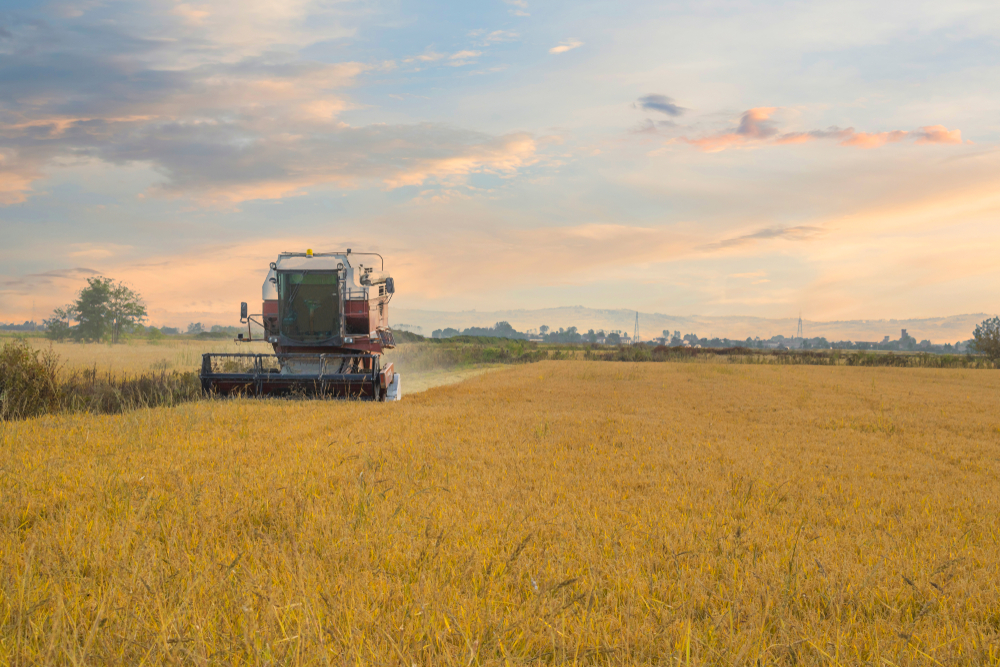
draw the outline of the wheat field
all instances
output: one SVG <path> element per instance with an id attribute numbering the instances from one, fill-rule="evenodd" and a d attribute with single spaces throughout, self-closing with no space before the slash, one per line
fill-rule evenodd
<path id="1" fill-rule="evenodd" d="M 1000 665 L 1000 377 L 992 371 L 552 361 L 508 368 L 408 397 L 397 404 L 299 401 L 206 401 L 110 416 L 62 415 L 0 425 L 0 664 L 381 665 Z"/>
<path id="2" fill-rule="evenodd" d="M 267 353 L 271 351 L 271 347 L 263 344 L 239 344 L 230 340 L 165 339 L 155 340 L 133 339 L 122 344 L 61 342 L 50 341 L 43 338 L 27 338 L 28 343 L 36 348 L 54 351 L 59 357 L 63 368 L 68 371 L 96 369 L 99 374 L 136 374 L 152 371 L 198 371 L 201 366 L 202 354 L 207 352 L 220 353 Z"/>

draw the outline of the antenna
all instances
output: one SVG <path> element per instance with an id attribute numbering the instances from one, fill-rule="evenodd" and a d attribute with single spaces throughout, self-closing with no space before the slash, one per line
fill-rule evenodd
<path id="1" fill-rule="evenodd" d="M 797 328 L 796 338 L 800 339 L 800 340 L 804 338 L 803 329 L 803 324 L 801 316 L 801 311 L 800 313 Z"/>
<path id="2" fill-rule="evenodd" d="M 634 331 L 633 340 L 633 344 L 637 344 L 639 341 L 638 327 L 639 319 L 639 314 L 637 310 L 636 314 Z"/>

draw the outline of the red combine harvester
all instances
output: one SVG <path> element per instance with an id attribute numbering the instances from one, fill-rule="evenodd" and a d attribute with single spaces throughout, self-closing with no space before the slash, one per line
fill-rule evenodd
<path id="1" fill-rule="evenodd" d="M 349 249 L 345 252 L 321 253 L 283 253 L 271 265 L 263 286 L 263 305 L 261 314 L 248 315 L 247 303 L 241 304 L 241 321 L 248 325 L 247 338 L 242 333 L 237 340 L 243 342 L 265 341 L 273 346 L 273 354 L 204 353 L 200 378 L 204 391 L 224 395 L 310 395 L 380 401 L 401 399 L 400 377 L 391 364 L 381 367 L 382 351 L 395 347 L 392 333 L 388 326 L 388 304 L 394 292 L 393 279 L 385 272 L 382 257 L 376 253 L 354 253 Z M 250 330 L 250 322 L 263 328 L 264 338 L 253 339 Z"/>

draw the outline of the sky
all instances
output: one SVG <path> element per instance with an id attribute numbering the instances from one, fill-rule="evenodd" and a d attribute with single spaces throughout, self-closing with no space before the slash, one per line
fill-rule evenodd
<path id="1" fill-rule="evenodd" d="M 260 0 L 118 0 L 5 1 L 0 9 L 0 321 L 40 320 L 73 299 L 88 277 L 102 275 L 125 281 L 144 296 L 152 325 L 235 324 L 240 301 L 257 302 L 267 265 L 282 251 L 362 249 L 382 253 L 398 289 L 393 303 L 402 308 L 452 311 L 581 306 L 703 316 L 806 317 L 811 320 L 926 317 L 996 311 L 1000 280 L 1000 4 L 991 1 L 772 1 L 718 0 L 609 2 L 518 0 L 467 2 Z"/>

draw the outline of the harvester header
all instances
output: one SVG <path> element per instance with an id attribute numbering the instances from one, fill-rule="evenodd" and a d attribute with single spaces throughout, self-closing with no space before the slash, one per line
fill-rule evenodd
<path id="1" fill-rule="evenodd" d="M 204 354 L 201 377 L 204 390 L 221 394 L 281 395 L 286 394 L 323 395 L 374 400 L 397 400 L 401 397 L 399 376 L 390 362 L 384 369 L 379 361 L 384 350 L 396 347 L 388 322 L 388 305 L 395 291 L 393 278 L 385 271 L 383 258 L 377 253 L 332 252 L 316 254 L 310 249 L 305 252 L 283 252 L 271 263 L 262 288 L 261 313 L 249 314 L 247 303 L 241 304 L 241 321 L 248 325 L 247 337 L 240 333 L 239 342 L 267 342 L 273 347 L 273 354 Z M 264 338 L 253 339 L 251 322 L 263 328 Z"/>

